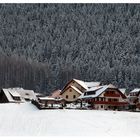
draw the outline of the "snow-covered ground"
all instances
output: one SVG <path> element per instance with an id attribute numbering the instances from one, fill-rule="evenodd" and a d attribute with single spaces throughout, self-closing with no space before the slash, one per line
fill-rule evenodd
<path id="1" fill-rule="evenodd" d="M 61 110 L 39 110 L 33 105 L 29 103 L 24 103 L 26 104 L 0 104 L 0 136 L 4 136 L 2 135 L 9 136 L 24 136 L 60 136 L 140 136 L 140 113 L 125 112 L 113 111 L 107 111 L 85 110 L 65 110 L 67 109 Z"/>

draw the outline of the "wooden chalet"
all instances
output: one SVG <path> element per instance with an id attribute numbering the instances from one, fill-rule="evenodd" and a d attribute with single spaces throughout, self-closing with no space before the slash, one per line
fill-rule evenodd
<path id="1" fill-rule="evenodd" d="M 62 90 L 60 94 L 63 99 L 68 102 L 74 102 L 79 99 L 77 98 L 80 96 L 86 91 L 90 88 L 97 86 L 101 85 L 100 84 L 100 82 L 85 82 L 81 80 L 73 79 L 67 83 Z"/>
<path id="2" fill-rule="evenodd" d="M 77 100 L 80 95 L 82 95 L 82 93 L 79 89 L 74 86 L 68 86 L 68 87 L 64 89 L 61 93 L 62 98 L 66 101 L 69 102 L 73 102 Z"/>
<path id="3" fill-rule="evenodd" d="M 62 93 L 63 91 L 64 90 L 68 88 L 70 86 L 76 87 L 76 88 L 82 92 L 85 92 L 88 88 L 86 84 L 85 85 L 84 81 L 75 79 L 73 79 L 69 81 L 64 87 L 61 92 Z M 62 95 L 62 94 L 61 94 L 61 95 Z"/>
<path id="4" fill-rule="evenodd" d="M 119 89 L 114 86 L 110 84 L 110 85 L 101 86 L 95 87 L 93 87 L 89 89 L 83 94 L 79 97 L 82 101 L 83 103 L 87 103 L 89 104 L 91 108 L 95 109 L 108 110 L 114 110 L 118 109 L 119 110 L 124 109 L 128 107 L 128 102 L 126 101 L 126 97 Z"/>

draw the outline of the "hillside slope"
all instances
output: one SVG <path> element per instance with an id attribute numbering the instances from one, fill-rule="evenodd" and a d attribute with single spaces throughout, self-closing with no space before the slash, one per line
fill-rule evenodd
<path id="1" fill-rule="evenodd" d="M 28 89 L 33 89 L 39 92 L 47 92 L 49 93 L 54 90 L 63 87 L 68 80 L 75 78 L 87 81 L 100 81 L 106 84 L 111 83 L 123 88 L 132 89 L 136 87 L 140 87 L 140 31 L 140 4 L 0 4 L 0 67 L 3 71 L 0 71 L 0 87 L 22 86 Z M 6 59 L 6 61 L 1 54 L 14 57 L 13 60 L 9 56 L 10 62 Z M 20 57 L 21 61 L 18 61 Z"/>

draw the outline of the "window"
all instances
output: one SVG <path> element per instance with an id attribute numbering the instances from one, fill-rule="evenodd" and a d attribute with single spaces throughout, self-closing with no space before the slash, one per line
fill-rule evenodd
<path id="1" fill-rule="evenodd" d="M 111 99 L 109 99 L 107 100 L 111 102 Z"/>
<path id="2" fill-rule="evenodd" d="M 103 105 L 101 105 L 101 108 L 103 108 Z"/>
<path id="3" fill-rule="evenodd" d="M 102 99 L 101 97 L 101 101 L 104 101 L 103 97 Z"/>
<path id="4" fill-rule="evenodd" d="M 20 100 L 20 97 L 13 97 L 14 100 Z"/>
<path id="5" fill-rule="evenodd" d="M 86 95 L 95 95 L 95 91 L 90 91 L 86 93 L 88 94 Z"/>
<path id="6" fill-rule="evenodd" d="M 29 93 L 25 93 L 25 95 L 29 96 Z"/>
<path id="7" fill-rule="evenodd" d="M 119 99 L 114 99 L 115 102 L 119 101 L 117 100 Z"/>
<path id="8" fill-rule="evenodd" d="M 66 99 L 68 99 L 68 95 L 66 95 Z"/>
<path id="9" fill-rule="evenodd" d="M 69 92 L 72 92 L 72 89 L 69 89 Z"/>
<path id="10" fill-rule="evenodd" d="M 76 98 L 76 95 L 73 95 L 73 98 Z"/>

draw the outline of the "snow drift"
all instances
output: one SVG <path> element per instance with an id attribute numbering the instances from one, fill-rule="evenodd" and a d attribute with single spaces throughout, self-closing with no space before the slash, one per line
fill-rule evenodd
<path id="1" fill-rule="evenodd" d="M 140 132 L 139 134 L 140 128 L 140 113 L 129 112 L 109 111 L 84 110 L 39 110 L 33 105 L 29 103 L 25 103 L 21 104 L 0 104 L 0 135 L 3 136 L 58 136 L 140 136 Z"/>

